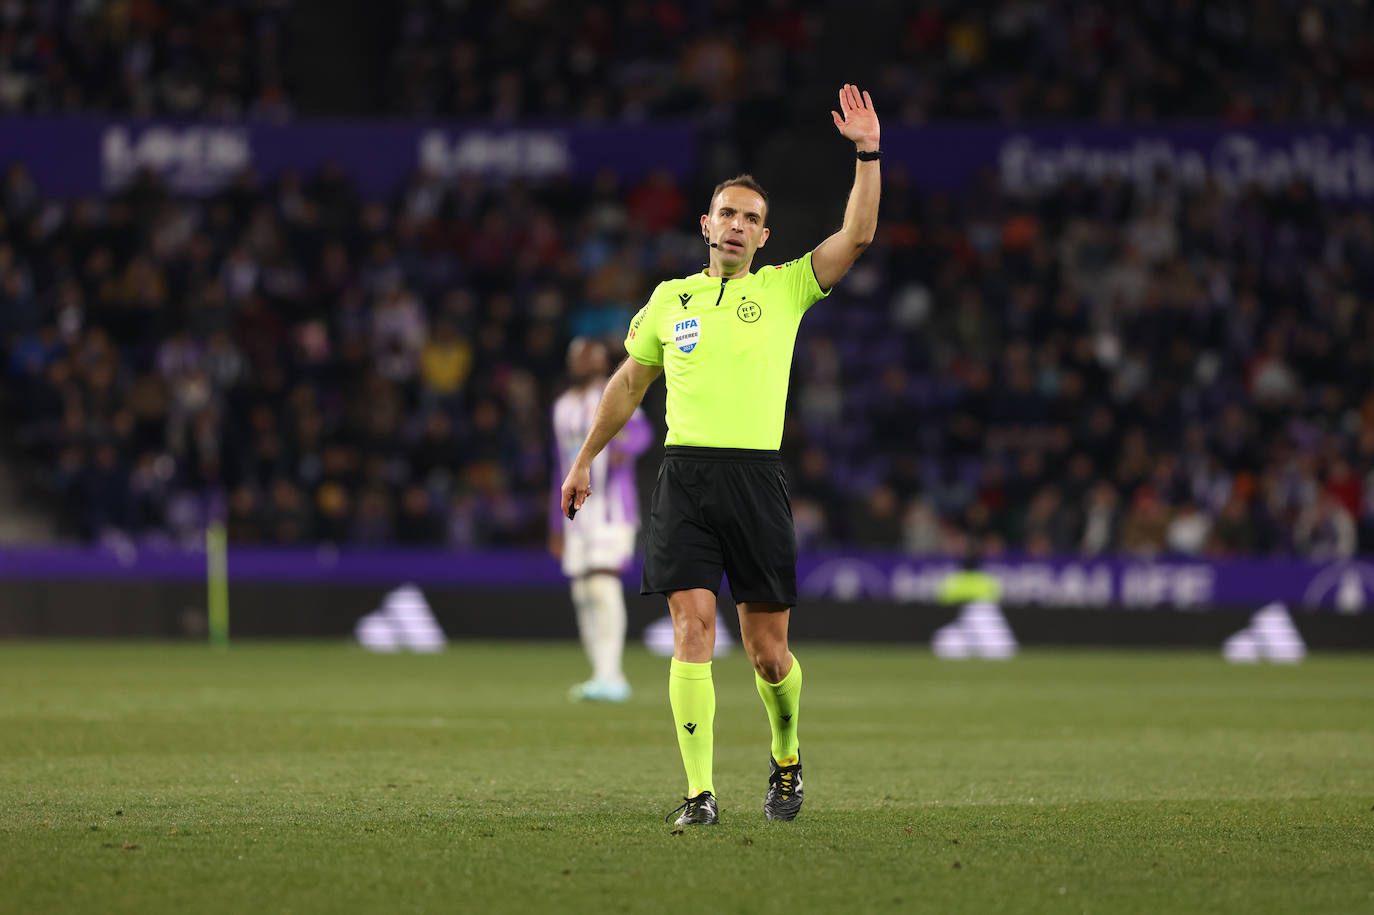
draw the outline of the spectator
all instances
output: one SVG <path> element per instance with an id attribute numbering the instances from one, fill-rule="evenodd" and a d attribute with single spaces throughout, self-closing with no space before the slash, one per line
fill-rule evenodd
<path id="1" fill-rule="evenodd" d="M 1172 553 L 1188 556 L 1197 556 L 1201 554 L 1207 542 L 1211 527 L 1211 521 L 1190 498 L 1185 498 L 1178 507 L 1168 524 L 1165 539 L 1168 550 Z"/>
<path id="2" fill-rule="evenodd" d="M 432 334 L 422 347 L 419 356 L 420 377 L 424 392 L 432 401 L 450 408 L 456 408 L 471 371 L 473 362 L 473 351 L 470 341 L 459 334 L 453 318 L 445 316 L 435 320 Z"/>
<path id="3" fill-rule="evenodd" d="M 396 539 L 399 544 L 415 546 L 433 546 L 441 544 L 444 538 L 444 526 L 442 520 L 434 514 L 431 507 L 429 494 L 421 486 L 413 485 L 405 489 L 401 498 L 400 511 L 396 525 Z"/>
<path id="4" fill-rule="evenodd" d="M 1168 508 L 1149 487 L 1143 487 L 1137 491 L 1123 522 L 1121 541 L 1121 549 L 1134 556 L 1144 559 L 1151 559 L 1160 555 L 1165 547 L 1168 527 L 1170 519 Z"/>
<path id="5" fill-rule="evenodd" d="M 1349 558 L 1354 554 L 1356 546 L 1356 530 L 1354 521 L 1347 509 L 1328 492 L 1322 492 L 1317 498 L 1315 504 L 1307 506 L 1299 516 L 1294 534 L 1295 547 L 1300 554 L 1315 561 L 1329 561 Z"/>

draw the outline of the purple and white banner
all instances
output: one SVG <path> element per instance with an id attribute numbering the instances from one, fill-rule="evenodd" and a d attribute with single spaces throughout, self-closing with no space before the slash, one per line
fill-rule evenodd
<path id="1" fill-rule="evenodd" d="M 370 122 L 304 122 L 288 125 L 143 121 L 90 118 L 0 118 L 0 166 L 22 159 L 34 173 L 44 193 L 66 198 L 96 194 L 120 188 L 142 169 L 152 169 L 179 191 L 195 194 L 214 192 L 248 165 L 268 180 L 286 168 L 310 173 L 327 161 L 340 162 L 366 197 L 388 196 L 421 164 L 442 176 L 461 172 L 537 178 L 566 172 L 586 178 L 608 167 L 630 180 L 659 167 L 685 178 L 696 165 L 697 131 L 691 124 L 584 125 Z M 1164 173 L 1182 185 L 1195 186 L 1211 179 L 1232 192 L 1253 182 L 1270 187 L 1304 178 L 1323 199 L 1374 201 L 1374 127 L 1075 126 L 1033 127 L 933 125 L 884 129 L 886 163 L 905 165 L 918 187 L 955 191 L 983 172 L 1016 194 L 1041 190 L 1075 175 L 1093 179 L 1112 174 L 1147 188 Z"/>
<path id="2" fill-rule="evenodd" d="M 695 130 L 684 125 L 586 126 L 524 124 L 504 126 L 391 122 L 322 122 L 275 126 L 255 124 L 140 121 L 91 118 L 0 118 L 0 168 L 16 160 L 24 160 L 44 194 L 66 199 L 118 190 L 145 168 L 161 176 L 173 189 L 186 194 L 212 194 L 250 166 L 266 181 L 289 169 L 308 175 L 327 162 L 338 162 L 368 199 L 389 196 L 421 165 L 441 176 L 466 173 L 506 177 L 543 178 L 566 173 L 588 179 L 604 168 L 613 168 L 627 181 L 659 168 L 685 178 L 695 165 Z"/>
<path id="3" fill-rule="evenodd" d="M 1279 600 L 1295 608 L 1334 610 L 1349 613 L 1364 612 L 1374 604 L 1374 561 L 1347 560 L 1325 564 L 1288 560 L 1244 559 L 1217 561 L 1048 558 L 1044 559 L 1014 558 L 989 563 L 983 568 L 1002 583 L 1004 603 L 1011 606 L 1154 608 L 1201 610 L 1217 607 L 1256 607 Z M 933 603 L 942 580 L 960 566 L 954 559 L 847 554 L 826 557 L 806 556 L 799 564 L 799 590 L 803 596 L 848 600 L 867 599 Z"/>
<path id="4" fill-rule="evenodd" d="M 1047 127 L 958 126 L 886 127 L 883 132 L 885 162 L 906 164 L 916 185 L 947 190 L 964 186 L 980 173 L 991 174 L 1004 189 L 1020 194 L 1044 190 L 1074 176 L 1093 181 L 1109 174 L 1147 189 L 1164 175 L 1177 184 L 1194 187 L 1212 179 L 1223 191 L 1234 192 L 1254 183 L 1271 189 L 1297 179 L 1308 181 L 1319 198 L 1350 201 L 1374 199 L 1374 128 L 1276 127 L 1232 128 L 1205 126 L 1120 127 L 1086 125 Z"/>
<path id="5" fill-rule="evenodd" d="M 988 564 L 985 569 L 1000 578 L 1008 606 L 1155 608 L 1201 611 L 1215 607 L 1256 607 L 1279 600 L 1296 609 L 1362 613 L 1374 608 L 1374 560 L 1343 560 L 1325 564 L 1288 560 L 1245 559 L 1214 561 L 1056 558 L 1049 560 L 1018 558 Z M 288 549 L 236 548 L 229 553 L 230 581 L 293 584 L 365 584 L 392 587 L 405 582 L 428 586 L 488 588 L 560 588 L 566 585 L 556 562 L 540 550 L 457 553 L 439 550 L 340 550 L 324 547 Z M 943 578 L 959 566 L 953 559 L 865 553 L 803 555 L 797 568 L 802 599 L 866 600 L 931 603 Z M 204 554 L 169 550 L 94 547 L 0 548 L 0 585 L 6 580 L 106 580 L 197 581 L 205 579 Z M 638 567 L 626 571 L 627 582 L 638 582 Z"/>

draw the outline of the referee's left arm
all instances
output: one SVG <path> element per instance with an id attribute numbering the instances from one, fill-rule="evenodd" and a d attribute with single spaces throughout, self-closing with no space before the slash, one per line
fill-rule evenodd
<path id="1" fill-rule="evenodd" d="M 859 157 L 856 162 L 855 179 L 848 199 L 842 227 L 813 250 L 812 264 L 819 286 L 826 291 L 833 288 L 872 241 L 876 230 L 881 186 L 880 166 L 877 154 L 865 159 L 864 154 L 880 153 L 880 127 L 869 93 L 860 91 L 856 86 L 846 84 L 839 92 L 841 112 L 831 111 L 834 122 L 841 135 L 854 142 Z"/>
<path id="2" fill-rule="evenodd" d="M 632 356 L 627 357 L 608 382 L 603 392 L 590 429 L 561 487 L 560 509 L 566 517 L 573 518 L 568 509 L 580 510 L 591 491 L 590 467 L 595 458 L 627 423 L 642 400 L 648 387 L 663 371 L 662 366 L 644 365 Z"/>

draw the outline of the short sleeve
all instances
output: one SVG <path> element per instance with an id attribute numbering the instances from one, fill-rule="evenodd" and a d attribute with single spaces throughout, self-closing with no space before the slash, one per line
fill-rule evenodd
<path id="1" fill-rule="evenodd" d="M 663 366 L 663 344 L 656 331 L 656 323 L 652 316 L 658 291 L 657 287 L 649 300 L 631 320 L 624 344 L 627 354 L 643 365 Z"/>
<path id="2" fill-rule="evenodd" d="M 768 269 L 779 272 L 780 277 L 774 277 L 775 281 L 780 279 L 789 297 L 796 305 L 799 312 L 804 312 L 816 302 L 829 295 L 830 290 L 822 289 L 816 277 L 812 261 L 812 253 L 808 252 L 804 256 Z"/>

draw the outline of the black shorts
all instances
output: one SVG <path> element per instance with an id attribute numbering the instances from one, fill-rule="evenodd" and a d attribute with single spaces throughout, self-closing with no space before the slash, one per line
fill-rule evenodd
<path id="1" fill-rule="evenodd" d="M 797 543 L 783 468 L 777 452 L 745 449 L 668 446 L 652 493 L 641 589 L 643 595 L 703 587 L 718 595 L 723 574 L 727 577 L 734 602 L 772 602 L 795 606 Z"/>

